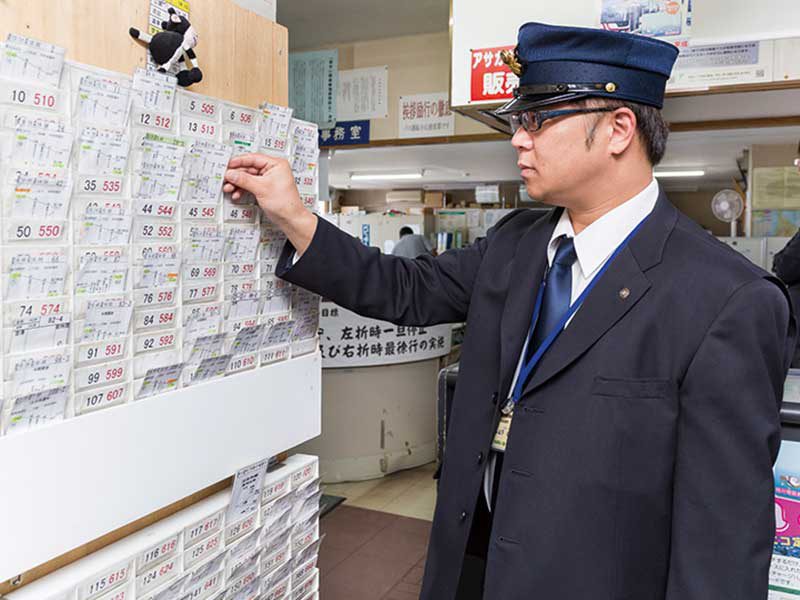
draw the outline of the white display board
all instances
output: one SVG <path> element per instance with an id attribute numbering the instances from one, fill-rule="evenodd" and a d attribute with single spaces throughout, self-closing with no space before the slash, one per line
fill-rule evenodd
<path id="1" fill-rule="evenodd" d="M 242 467 L 295 446 L 321 433 L 321 359 L 317 353 L 255 370 L 233 378 L 211 382 L 68 421 L 60 425 L 0 439 L 0 470 L 5 476 L 0 501 L 0 580 L 6 580 L 230 476 Z"/>
<path id="2" fill-rule="evenodd" d="M 388 117 L 388 66 L 383 66 L 339 71 L 338 76 L 337 105 L 337 121 L 343 121 L 378 119 Z"/>
<path id="3" fill-rule="evenodd" d="M 451 346 L 451 325 L 447 324 L 424 327 L 412 327 L 395 325 L 390 323 L 360 316 L 333 303 L 326 301 L 322 303 L 320 322 L 320 348 L 323 358 L 323 368 L 336 368 L 370 366 L 403 363 L 429 359 L 449 354 Z"/>
<path id="4" fill-rule="evenodd" d="M 398 138 L 432 137 L 453 135 L 455 131 L 455 115 L 450 109 L 448 92 L 437 92 L 439 93 L 405 95 L 399 97 L 398 124 Z"/>

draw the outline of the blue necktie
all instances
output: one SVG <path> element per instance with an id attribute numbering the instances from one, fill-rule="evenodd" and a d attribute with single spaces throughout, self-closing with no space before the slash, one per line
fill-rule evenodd
<path id="1" fill-rule="evenodd" d="M 557 325 L 559 321 L 568 310 L 571 302 L 572 280 L 572 266 L 577 258 L 573 238 L 561 236 L 551 268 L 547 272 L 541 311 L 534 330 L 533 338 L 529 344 L 526 354 L 526 361 L 530 358 L 545 339 Z"/>

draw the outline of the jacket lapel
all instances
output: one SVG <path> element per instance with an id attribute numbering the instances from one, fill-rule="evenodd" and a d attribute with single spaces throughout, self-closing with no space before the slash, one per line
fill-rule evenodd
<path id="1" fill-rule="evenodd" d="M 558 336 L 549 350 L 545 353 L 524 390 L 524 394 L 529 393 L 556 375 L 583 354 L 607 331 L 623 318 L 628 311 L 647 293 L 651 285 L 645 274 L 646 270 L 660 262 L 664 245 L 676 222 L 678 212 L 661 191 L 654 209 L 641 229 L 598 281 L 566 329 Z"/>
<path id="2" fill-rule="evenodd" d="M 548 217 L 544 217 L 534 222 L 520 239 L 510 266 L 508 288 L 501 323 L 500 393 L 507 395 L 530 323 L 535 299 L 542 281 L 547 263 L 547 247 L 562 210 L 557 208 Z"/>

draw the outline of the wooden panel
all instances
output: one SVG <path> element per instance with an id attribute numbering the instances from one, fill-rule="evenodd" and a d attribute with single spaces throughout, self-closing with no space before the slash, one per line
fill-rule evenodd
<path id="1" fill-rule="evenodd" d="M 198 31 L 200 39 L 197 51 L 200 66 L 205 79 L 190 90 L 254 107 L 264 100 L 286 105 L 288 100 L 288 34 L 285 28 L 237 5 L 231 0 L 191 0 L 191 21 Z M 0 5 L 0 38 L 4 39 L 10 31 L 66 47 L 68 59 L 130 74 L 135 68 L 146 64 L 146 50 L 128 36 L 128 28 L 132 26 L 146 31 L 149 6 L 149 0 L 65 0 L 61 2 L 45 2 L 41 0 L 1 0 Z"/>

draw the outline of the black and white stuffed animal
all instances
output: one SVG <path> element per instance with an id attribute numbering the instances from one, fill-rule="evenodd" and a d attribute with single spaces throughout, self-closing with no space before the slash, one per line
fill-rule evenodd
<path id="1" fill-rule="evenodd" d="M 177 14 L 173 8 L 169 8 L 169 20 L 161 23 L 163 31 L 150 36 L 132 27 L 129 30 L 131 37 L 144 43 L 149 49 L 151 55 L 160 72 L 167 72 L 176 64 L 182 65 L 182 69 L 176 74 L 179 86 L 187 87 L 202 80 L 203 76 L 202 72 L 197 65 L 197 59 L 194 49 L 198 41 L 198 34 L 186 18 Z"/>

